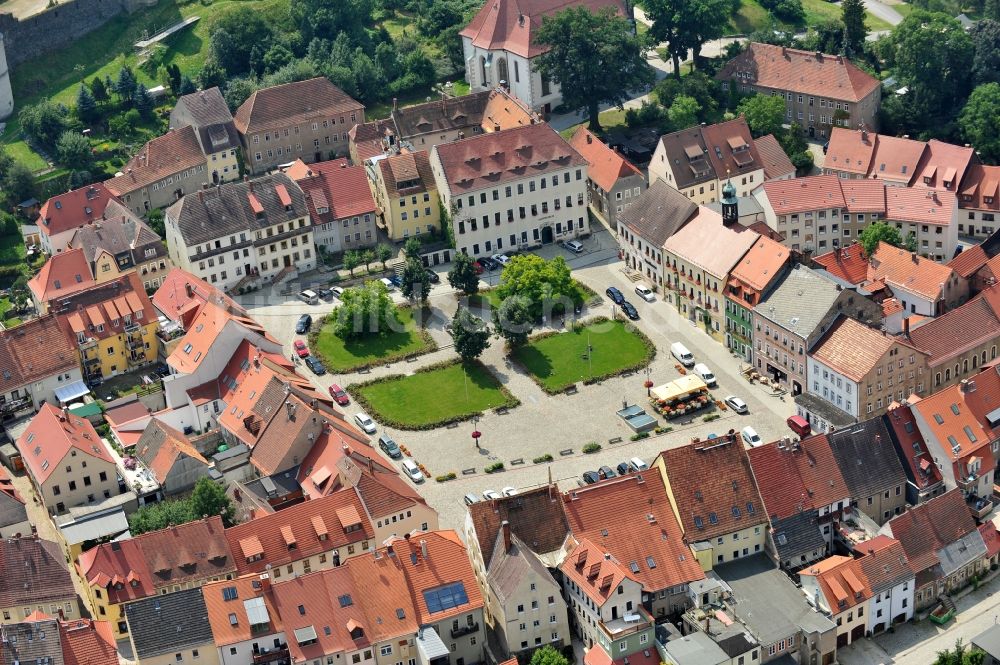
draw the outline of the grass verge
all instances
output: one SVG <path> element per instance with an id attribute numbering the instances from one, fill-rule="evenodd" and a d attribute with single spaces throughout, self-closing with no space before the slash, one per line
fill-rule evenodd
<path id="1" fill-rule="evenodd" d="M 333 332 L 331 323 L 325 319 L 319 329 L 310 333 L 309 340 L 311 352 L 318 357 L 329 370 L 342 373 L 360 370 L 379 364 L 394 362 L 408 357 L 425 354 L 436 350 L 437 346 L 427 331 L 419 328 L 414 318 L 414 311 L 410 308 L 398 308 L 396 311 L 397 319 L 401 325 L 401 330 L 392 330 L 373 335 L 368 335 L 353 339 L 344 339 Z"/>

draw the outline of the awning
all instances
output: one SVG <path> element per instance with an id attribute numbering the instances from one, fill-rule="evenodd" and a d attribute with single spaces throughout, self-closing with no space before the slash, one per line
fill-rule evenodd
<path id="1" fill-rule="evenodd" d="M 317 640 L 317 634 L 314 626 L 310 625 L 305 627 L 296 629 L 293 632 L 297 642 L 300 646 L 306 643 Z"/>
<path id="2" fill-rule="evenodd" d="M 418 650 L 424 657 L 424 662 L 430 662 L 437 658 L 450 655 L 450 651 L 445 645 L 436 631 L 433 627 L 428 626 L 419 629 L 416 641 Z"/>
<path id="3" fill-rule="evenodd" d="M 57 389 L 54 394 L 59 402 L 65 403 L 88 394 L 90 390 L 83 381 L 77 381 Z"/>

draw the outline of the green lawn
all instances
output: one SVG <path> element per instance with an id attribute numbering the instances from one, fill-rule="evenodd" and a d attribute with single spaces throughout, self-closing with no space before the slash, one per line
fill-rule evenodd
<path id="1" fill-rule="evenodd" d="M 23 264 L 26 259 L 26 249 L 23 238 L 20 234 L 0 236 L 0 265 Z"/>
<path id="2" fill-rule="evenodd" d="M 742 0 L 738 12 L 730 18 L 727 34 L 737 34 L 748 35 L 759 30 L 765 30 L 770 25 L 769 12 L 755 0 Z M 841 8 L 825 0 L 802 0 L 805 16 L 804 26 L 783 25 L 779 21 L 776 27 L 795 31 L 829 21 L 839 21 L 841 17 Z M 869 30 L 873 31 L 888 30 L 892 27 L 888 23 L 866 11 L 866 17 Z M 910 8 L 908 4 L 894 6 L 899 12 L 905 16 Z"/>
<path id="3" fill-rule="evenodd" d="M 347 372 L 381 363 L 395 361 L 408 356 L 426 353 L 434 350 L 436 346 L 427 334 L 419 329 L 413 318 L 413 311 L 407 308 L 397 309 L 397 316 L 404 329 L 346 340 L 333 333 L 329 324 L 310 336 L 310 346 L 313 354 L 319 357 L 329 370 L 337 372 Z"/>
<path id="4" fill-rule="evenodd" d="M 516 350 L 513 356 L 547 392 L 553 393 L 561 391 L 577 382 L 616 375 L 630 368 L 639 368 L 651 361 L 655 351 L 651 343 L 639 333 L 623 322 L 603 320 L 577 330 L 541 337 Z M 592 353 L 587 353 L 588 342 L 592 347 Z"/>
<path id="5" fill-rule="evenodd" d="M 467 419 L 483 411 L 503 406 L 514 407 L 519 403 L 483 365 L 477 362 L 466 365 L 457 360 L 449 364 L 428 368 L 409 376 L 390 377 L 367 384 L 349 386 L 348 389 L 377 421 L 401 429 L 423 429 Z"/>

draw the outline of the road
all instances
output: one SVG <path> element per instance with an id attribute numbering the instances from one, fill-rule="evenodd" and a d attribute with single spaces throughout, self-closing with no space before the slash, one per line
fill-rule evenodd
<path id="1" fill-rule="evenodd" d="M 483 434 L 478 451 L 473 444 L 471 423 L 428 431 L 389 431 L 396 441 L 408 447 L 418 461 L 426 463 L 433 476 L 454 470 L 460 477 L 448 483 L 424 482 L 419 491 L 440 514 L 442 528 L 460 528 L 465 516 L 462 495 L 509 486 L 521 488 L 546 483 L 550 473 L 563 490 L 577 486 L 581 473 L 638 456 L 649 461 L 662 450 L 686 444 L 692 438 L 752 425 L 765 440 L 773 440 L 788 432 L 783 420 L 794 411 L 791 400 L 781 401 L 758 385 L 751 385 L 739 375 L 740 362 L 720 344 L 678 314 L 674 306 L 660 301 L 647 303 L 632 294 L 635 286 L 622 272 L 614 237 L 603 229 L 585 241 L 586 252 L 574 256 L 554 244 L 537 251 L 546 258 L 561 253 L 574 269 L 574 276 L 599 293 L 615 284 L 640 311 L 639 328 L 653 340 L 659 352 L 652 364 L 650 377 L 657 385 L 679 377 L 668 349 L 672 342 L 681 341 L 716 373 L 720 386 L 712 392 L 718 398 L 735 393 L 750 405 L 750 415 L 740 416 L 727 411 L 719 421 L 704 423 L 700 415 L 687 425 L 672 424 L 675 429 L 670 433 L 634 442 L 628 440 L 632 432 L 615 414 L 623 400 L 646 406 L 645 373 L 605 380 L 600 384 L 579 387 L 577 395 L 546 396 L 529 377 L 505 363 L 500 342 L 495 340 L 481 358 L 522 404 L 505 415 L 486 412 L 476 427 Z M 292 329 L 299 313 L 310 310 L 314 316 L 333 307 L 329 304 L 312 308 L 296 301 L 260 303 L 244 300 L 254 317 L 287 346 L 294 337 Z M 370 373 L 314 377 L 306 368 L 301 371 L 324 389 L 334 381 L 342 385 L 393 374 L 409 374 L 418 368 L 457 357 L 451 348 L 443 348 L 409 363 L 403 362 L 373 369 Z M 453 291 L 444 283 L 433 288 L 430 301 L 436 313 L 428 329 L 440 346 L 451 342 L 442 327 L 457 305 Z M 504 460 L 508 469 L 499 475 L 485 475 L 482 467 L 496 460 Z M 581 446 L 590 441 L 601 443 L 605 449 L 594 455 L 582 455 Z M 607 301 L 594 311 L 584 310 L 583 317 L 612 314 Z M 547 453 L 556 457 L 553 463 L 534 465 L 530 460 Z M 353 404 L 344 409 L 350 418 L 358 409 Z M 608 440 L 621 437 L 621 442 L 612 444 Z M 524 464 L 511 464 L 521 458 Z"/>

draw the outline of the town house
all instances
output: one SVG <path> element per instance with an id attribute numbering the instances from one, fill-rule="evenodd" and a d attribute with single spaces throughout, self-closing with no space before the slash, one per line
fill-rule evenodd
<path id="1" fill-rule="evenodd" d="M 377 243 L 376 206 L 369 186 L 364 167 L 348 164 L 345 158 L 307 164 L 298 159 L 285 170 L 286 175 L 294 180 L 304 193 L 313 227 L 314 242 L 317 248 L 329 254 L 335 254 L 347 250 L 373 246 Z"/>
<path id="2" fill-rule="evenodd" d="M 65 248 L 75 229 L 101 218 L 109 201 L 113 200 L 114 196 L 103 183 L 98 182 L 50 198 L 42 205 L 37 222 L 41 247 L 46 254 L 53 255 L 59 253 Z"/>
<path id="3" fill-rule="evenodd" d="M 589 163 L 588 191 L 591 210 L 605 221 L 612 228 L 617 228 L 619 215 L 640 196 L 646 188 L 646 179 L 638 168 L 595 136 L 587 129 L 581 126 L 574 134 L 570 143 Z"/>
<path id="4" fill-rule="evenodd" d="M 7 417 L 31 410 L 38 410 L 45 404 L 59 404 L 59 394 L 68 399 L 76 399 L 88 390 L 83 384 L 78 355 L 74 346 L 63 333 L 54 314 L 32 319 L 20 325 L 0 331 L 0 416 Z"/>
<path id="5" fill-rule="evenodd" d="M 373 157 L 365 162 L 365 170 L 377 207 L 377 214 L 390 239 L 396 242 L 406 241 L 409 237 L 436 233 L 441 230 L 440 217 L 440 207 L 437 188 L 427 152 L 422 150 L 415 152 L 406 152 Z"/>
<path id="6" fill-rule="evenodd" d="M 753 332 L 752 309 L 770 290 L 790 268 L 791 255 L 788 249 L 779 243 L 761 234 L 753 245 L 732 269 L 725 286 L 725 312 L 726 316 L 725 331 L 726 348 L 744 358 L 745 362 L 751 362 L 753 350 Z"/>
<path id="7" fill-rule="evenodd" d="M 907 479 L 885 426 L 881 418 L 873 418 L 844 429 L 827 434 L 834 457 L 849 490 L 853 506 L 880 525 L 904 511 L 906 504 L 904 489 Z"/>
<path id="8" fill-rule="evenodd" d="M 887 413 L 883 418 L 907 477 L 906 500 L 909 505 L 916 505 L 945 492 L 942 474 L 935 463 L 921 434 L 916 425 L 909 399 L 903 402 L 891 405 Z"/>
<path id="9" fill-rule="evenodd" d="M 877 536 L 856 546 L 855 550 L 863 555 L 857 560 L 872 593 L 867 615 L 867 634 L 875 635 L 883 632 L 892 626 L 909 621 L 913 617 L 916 581 L 915 574 L 908 562 L 904 548 L 898 541 L 884 536 Z"/>
<path id="10" fill-rule="evenodd" d="M 59 543 L 33 536 L 0 539 L 0 557 L 9 571 L 18 571 L 17 575 L 4 575 L 0 580 L 0 626 L 23 621 L 37 612 L 68 620 L 80 618 L 80 605 L 71 574 L 67 567 L 65 555 Z"/>
<path id="11" fill-rule="evenodd" d="M 700 213 L 701 209 L 682 194 L 661 180 L 655 180 L 618 217 L 617 230 L 620 254 L 628 267 L 644 276 L 654 290 L 661 291 L 665 286 L 670 289 L 671 274 L 666 274 L 669 267 L 664 265 L 663 248 L 668 239 Z"/>
<path id="12" fill-rule="evenodd" d="M 240 148 L 240 139 L 236 129 L 233 117 L 218 87 L 216 86 L 179 97 L 170 115 L 169 124 L 170 130 L 190 125 L 194 128 L 211 173 L 209 181 L 213 184 L 239 179 L 240 174 L 237 152 Z"/>
<path id="13" fill-rule="evenodd" d="M 865 637 L 868 621 L 866 611 L 873 594 L 861 569 L 859 561 L 850 557 L 835 555 L 813 564 L 797 573 L 803 590 L 815 608 L 830 617 L 837 624 L 837 644 L 838 648 L 850 645 L 854 641 Z"/>

